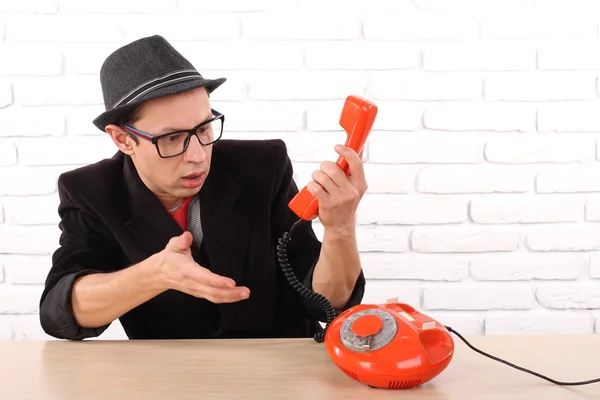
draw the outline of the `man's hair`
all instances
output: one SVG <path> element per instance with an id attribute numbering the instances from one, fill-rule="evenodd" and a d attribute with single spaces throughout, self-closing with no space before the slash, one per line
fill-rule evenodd
<path id="1" fill-rule="evenodd" d="M 120 127 L 124 125 L 132 125 L 143 117 L 143 108 L 144 104 L 142 103 L 121 115 L 119 119 L 114 123 Z M 137 145 L 138 141 L 137 136 L 127 131 L 126 132 L 129 136 Z"/>

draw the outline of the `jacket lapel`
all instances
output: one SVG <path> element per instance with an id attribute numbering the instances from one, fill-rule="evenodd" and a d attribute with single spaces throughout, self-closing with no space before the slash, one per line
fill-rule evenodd
<path id="1" fill-rule="evenodd" d="M 203 232 L 203 241 L 212 272 L 233 279 L 237 285 L 243 285 L 244 273 L 247 264 L 248 246 L 251 230 L 250 214 L 242 208 L 240 200 L 243 195 L 243 188 L 233 179 L 219 159 L 217 154 L 213 159 L 210 173 L 200 193 L 200 209 Z M 221 329 L 231 329 L 235 324 L 235 318 L 239 302 L 221 304 Z"/>
<path id="2" fill-rule="evenodd" d="M 199 194 L 200 200 L 200 211 L 203 234 L 203 241 L 212 272 L 219 275 L 230 277 L 239 285 L 243 284 L 244 270 L 247 264 L 247 256 L 251 225 L 249 213 L 243 209 L 239 201 L 243 194 L 243 188 L 232 177 L 214 152 L 213 158 L 210 172 Z M 142 182 L 130 158 L 125 155 L 124 166 L 124 184 L 131 206 L 131 218 L 124 224 L 139 241 L 140 245 L 147 251 L 147 256 L 162 251 L 170 239 L 184 232 L 164 208 L 158 199 Z M 238 302 L 220 305 L 221 311 L 222 329 L 228 329 L 234 326 Z M 196 260 L 200 259 L 198 251 L 193 245 L 192 252 Z"/>
<path id="3" fill-rule="evenodd" d="M 124 188 L 128 196 L 129 203 L 131 208 L 131 218 L 124 224 L 130 231 L 132 235 L 138 238 L 140 247 L 144 249 L 146 253 L 146 257 L 159 252 L 163 250 L 170 239 L 173 237 L 181 235 L 183 231 L 172 217 L 168 213 L 155 195 L 148 189 L 140 178 L 130 158 L 127 156 L 124 157 Z"/>

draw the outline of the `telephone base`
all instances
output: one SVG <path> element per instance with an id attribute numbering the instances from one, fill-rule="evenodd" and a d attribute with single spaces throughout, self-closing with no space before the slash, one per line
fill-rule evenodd
<path id="1" fill-rule="evenodd" d="M 436 377 L 449 365 L 454 353 L 454 343 L 450 334 L 446 327 L 428 316 L 419 312 L 407 304 L 390 302 L 385 304 L 359 304 L 343 312 L 331 322 L 325 336 L 325 344 L 330 357 L 336 366 L 349 377 L 370 387 L 389 389 L 409 389 L 420 385 Z"/>

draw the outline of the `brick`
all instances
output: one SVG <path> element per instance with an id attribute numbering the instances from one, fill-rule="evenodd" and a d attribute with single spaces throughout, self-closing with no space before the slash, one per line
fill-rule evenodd
<path id="1" fill-rule="evenodd" d="M 82 136 L 97 135 L 106 138 L 110 141 L 111 139 L 107 136 L 106 132 L 100 130 L 91 122 L 106 109 L 101 105 L 93 105 L 91 106 L 84 106 L 62 107 L 66 120 L 66 131 L 69 136 L 81 135 Z"/>
<path id="2" fill-rule="evenodd" d="M 284 71 L 291 70 L 296 71 L 304 65 L 304 47 L 300 44 L 296 43 L 272 41 L 220 41 L 212 42 L 206 41 L 200 42 L 177 42 L 177 49 L 206 76 L 221 74 L 229 79 L 236 77 L 241 80 L 246 80 L 245 71 L 251 71 L 255 70 L 262 71 Z M 218 91 L 227 86 L 229 81 L 220 87 Z M 208 58 L 206 54 L 214 56 Z"/>
<path id="3" fill-rule="evenodd" d="M 423 111 L 423 106 L 417 103 L 396 102 L 386 101 L 377 101 L 378 112 L 370 136 L 372 138 L 380 134 L 375 131 L 418 131 L 420 127 Z M 311 131 L 344 131 L 340 124 L 340 117 L 344 104 L 345 99 L 334 101 L 318 101 L 310 102 L 306 107 L 307 130 Z"/>
<path id="4" fill-rule="evenodd" d="M 519 246 L 519 232 L 512 230 L 492 229 L 483 227 L 471 226 L 465 226 L 463 227 L 417 227 L 412 230 L 411 239 L 411 247 L 413 251 L 423 253 L 462 253 L 495 252 L 506 252 L 516 250 Z"/>
<path id="5" fill-rule="evenodd" d="M 324 161 L 336 161 L 339 155 L 335 152 L 334 148 L 336 144 L 344 142 L 344 137 L 333 133 L 286 133 L 277 136 L 286 142 L 288 149 L 288 154 L 293 161 L 320 163 Z"/>
<path id="6" fill-rule="evenodd" d="M 454 257 L 421 255 L 412 253 L 362 253 L 361 258 L 364 272 L 366 279 L 420 280 L 429 281 L 460 281 L 464 279 L 468 276 L 468 261 L 464 259 L 458 259 Z"/>
<path id="7" fill-rule="evenodd" d="M 544 228 L 531 229 L 526 236 L 526 244 L 527 248 L 533 251 L 585 251 L 600 250 L 600 229 L 592 225 L 591 226 L 583 225 L 562 225 L 560 226 L 554 226 L 552 229 Z"/>
<path id="8" fill-rule="evenodd" d="M 19 142 L 19 164 L 26 166 L 65 165 L 76 165 L 89 164 L 103 159 L 111 157 L 119 150 L 109 136 L 91 136 L 89 137 L 73 137 L 47 138 L 25 139 Z"/>
<path id="9" fill-rule="evenodd" d="M 592 198 L 587 200 L 585 204 L 585 220 L 592 222 L 600 222 L 600 199 L 596 198 Z"/>
<path id="10" fill-rule="evenodd" d="M 111 53 L 116 50 L 117 46 L 112 43 L 89 43 L 84 44 L 76 43 L 67 43 L 62 45 L 64 52 L 64 57 L 65 71 L 75 74 L 95 75 L 99 86 L 99 75 L 102 64 Z"/>
<path id="11" fill-rule="evenodd" d="M 408 225 L 431 224 L 444 224 L 461 223 L 467 220 L 467 208 L 468 200 L 459 198 L 409 197 L 405 195 L 381 194 L 370 194 L 363 197 L 357 211 L 357 223 L 362 224 L 375 224 L 379 225 L 394 224 Z"/>
<path id="12" fill-rule="evenodd" d="M 420 290 L 418 286 L 412 283 L 409 283 L 403 280 L 367 280 L 365 287 L 365 291 L 362 304 L 382 304 L 391 298 L 398 298 L 398 302 L 403 302 L 412 305 L 413 307 L 419 305 L 420 301 Z"/>
<path id="13" fill-rule="evenodd" d="M 400 77 L 396 72 L 376 75 L 371 78 L 365 94 L 371 98 L 377 100 L 473 100 L 481 98 L 482 92 L 482 81 L 479 77 L 454 73 L 447 74 L 441 73 L 431 74 L 419 72 L 409 72 L 403 73 Z"/>
<path id="14" fill-rule="evenodd" d="M 12 85 L 9 83 L 0 82 L 0 109 L 4 108 L 12 104 L 13 100 Z M 0 136 L 2 136 L 1 131 L 0 129 Z"/>
<path id="15" fill-rule="evenodd" d="M 537 53 L 537 67 L 541 70 L 589 70 L 600 69 L 600 51 L 595 44 L 595 40 L 581 42 L 567 41 L 563 42 L 553 40 L 551 45 L 541 45 Z"/>
<path id="16" fill-rule="evenodd" d="M 446 326 L 450 326 L 462 335 L 473 336 L 481 336 L 484 332 L 484 317 L 481 312 L 475 311 L 465 311 L 467 312 L 454 311 L 426 310 L 425 314 Z"/>
<path id="17" fill-rule="evenodd" d="M 18 196 L 43 195 L 53 193 L 56 189 L 56 182 L 59 172 L 57 169 L 45 167 L 34 168 L 18 167 L 5 167 L 0 169 L 0 196 Z M 35 185 L 30 183 L 35 181 Z"/>
<path id="18" fill-rule="evenodd" d="M 16 285 L 44 285 L 48 272 L 52 265 L 51 255 L 43 256 L 34 256 L 20 255 L 18 256 L 10 256 L 4 257 L 5 271 L 5 278 L 6 282 Z"/>
<path id="19" fill-rule="evenodd" d="M 535 0 L 535 8 L 545 13 L 552 12 L 573 12 L 573 10 L 584 10 L 587 12 L 595 12 L 600 11 L 600 6 L 596 0 Z"/>
<path id="20" fill-rule="evenodd" d="M 119 0 L 105 0 L 101 2 L 93 0 L 67 0 L 63 6 L 70 12 L 74 13 L 95 14 L 105 14 L 128 13 L 140 14 L 149 13 L 160 13 L 174 11 L 177 6 L 177 0 L 129 0 L 125 1 Z"/>
<path id="21" fill-rule="evenodd" d="M 201 2 L 194 0 L 178 0 L 179 8 L 182 12 L 241 12 L 264 11 L 271 11 L 274 9 L 287 9 L 296 5 L 296 0 L 254 0 L 251 2 L 243 0 L 231 0 L 224 2 Z"/>
<path id="22" fill-rule="evenodd" d="M 581 16 L 553 15 L 541 15 L 521 14 L 523 15 L 495 16 L 484 17 L 481 22 L 481 38 L 517 38 L 540 39 L 558 39 L 562 38 L 569 39 L 595 38 L 597 33 L 596 23 L 592 17 L 586 18 Z"/>
<path id="23" fill-rule="evenodd" d="M 560 285 L 554 284 L 550 285 L 538 286 L 535 293 L 537 300 L 541 306 L 551 309 L 568 310 L 573 310 L 600 309 L 600 282 L 593 283 L 579 282 L 575 285 Z"/>
<path id="24" fill-rule="evenodd" d="M 129 17 L 126 24 L 121 25 L 127 41 L 135 40 L 140 38 L 157 34 L 162 35 L 170 41 L 176 49 L 180 49 L 177 42 L 186 42 L 220 40 L 231 40 L 240 38 L 240 21 L 238 16 L 234 14 L 216 14 L 206 17 L 192 14 L 180 15 L 176 18 L 172 19 L 165 19 L 164 15 L 158 14 Z M 220 54 L 212 54 L 207 57 L 220 57 Z"/>
<path id="25" fill-rule="evenodd" d="M 530 45 L 513 44 L 509 47 L 502 43 L 487 43 L 483 44 L 475 43 L 451 43 L 439 44 L 426 44 L 423 51 L 423 69 L 429 71 L 515 71 L 536 69 L 536 48 Z"/>
<path id="26" fill-rule="evenodd" d="M 14 340 L 22 341 L 37 340 L 41 341 L 56 340 L 58 339 L 50 336 L 44 332 L 40 324 L 39 316 L 36 314 L 24 314 L 22 315 L 10 315 L 8 318 L 14 332 Z"/>
<path id="27" fill-rule="evenodd" d="M 0 314 L 9 314 L 36 313 L 38 310 L 38 306 L 39 296 L 43 288 L 43 287 L 35 285 L 10 285 L 4 284 L 0 286 Z"/>
<path id="28" fill-rule="evenodd" d="M 364 252 L 405 252 L 408 248 L 407 231 L 401 227 L 392 226 L 378 227 L 358 226 L 356 229 L 356 233 L 359 251 Z"/>
<path id="29" fill-rule="evenodd" d="M 451 131 L 496 131 L 503 132 L 518 131 L 523 132 L 534 131 L 536 126 L 536 112 L 533 106 L 525 104 L 496 104 L 492 103 L 484 104 L 472 104 L 447 103 L 427 106 L 424 115 L 424 126 L 429 129 Z"/>
<path id="30" fill-rule="evenodd" d="M 514 73 L 485 78 L 485 99 L 492 101 L 547 101 L 570 100 L 590 100 L 596 98 L 596 77 L 591 75 L 573 74 L 569 72 L 564 73 L 560 72 L 554 72 L 544 73 L 537 72 L 533 73 Z"/>
<path id="31" fill-rule="evenodd" d="M 499 163 L 517 164 L 538 163 L 569 163 L 594 161 L 596 157 L 595 142 L 594 138 L 584 136 L 552 134 L 514 134 L 489 139 L 485 145 L 485 159 L 490 162 Z"/>
<path id="32" fill-rule="evenodd" d="M 556 312 L 551 312 L 544 310 L 532 310 L 530 311 L 510 311 L 500 314 L 490 314 L 485 317 L 485 331 L 486 335 L 534 335 L 557 334 L 578 334 L 593 333 L 593 321 L 591 316 L 586 313 Z"/>
<path id="33" fill-rule="evenodd" d="M 537 176 L 536 181 L 536 191 L 539 193 L 559 193 L 600 192 L 600 169 L 591 165 L 565 165 L 551 167 L 541 170 Z"/>
<path id="34" fill-rule="evenodd" d="M 60 136 L 65 134 L 65 117 L 55 110 L 51 109 L 37 108 L 11 108 L 0 110 L 0 137 L 28 137 L 51 136 Z M 22 122 L 27 120 L 27 124 Z"/>
<path id="35" fill-rule="evenodd" d="M 72 105 L 99 105 L 104 103 L 99 82 L 97 78 L 93 76 L 78 76 L 74 77 L 46 78 L 38 80 L 30 80 L 17 82 L 14 86 L 14 95 L 16 104 L 31 106 L 49 106 Z"/>
<path id="36" fill-rule="evenodd" d="M 0 167 L 7 167 L 13 165 L 17 163 L 17 153 L 15 145 L 11 142 L 7 141 L 0 141 Z"/>
<path id="37" fill-rule="evenodd" d="M 388 193 L 408 193 L 413 191 L 415 187 L 417 170 L 416 168 L 399 165 L 387 165 L 367 163 L 363 165 L 368 186 L 367 193 L 377 194 Z"/>
<path id="38" fill-rule="evenodd" d="M 479 33 L 479 26 L 477 18 L 464 17 L 460 15 L 453 15 L 452 19 L 443 14 L 432 13 L 416 11 L 407 11 L 400 14 L 396 13 L 388 13 L 382 12 L 367 14 L 363 21 L 363 35 L 366 40 L 434 40 L 438 39 L 447 40 L 454 40 L 476 38 Z"/>
<path id="39" fill-rule="evenodd" d="M 429 166 L 421 169 L 417 178 L 417 188 L 418 192 L 443 194 L 452 193 L 520 193 L 531 192 L 535 178 L 534 171 L 524 168 L 504 166 L 476 166 L 448 165 L 446 166 Z"/>
<path id="40" fill-rule="evenodd" d="M 535 303 L 534 294 L 532 289 L 529 286 L 494 284 L 494 286 L 479 284 L 466 284 L 458 283 L 451 285 L 426 287 L 423 291 L 423 307 L 427 310 L 527 310 L 534 308 Z"/>
<path id="41" fill-rule="evenodd" d="M 68 43 L 99 42 L 120 44 L 125 39 L 122 34 L 122 30 L 117 21 L 102 19 L 98 19 L 96 15 L 57 14 L 50 16 L 43 16 L 11 17 L 6 26 L 6 36 L 8 41 L 15 43 L 33 42 L 44 43 Z M 31 29 L 32 25 L 36 29 Z"/>
<path id="42" fill-rule="evenodd" d="M 382 42 L 332 42 L 323 42 L 310 43 L 306 46 L 305 65 L 308 69 L 343 70 L 401 70 L 418 68 L 420 53 L 419 46 Z"/>
<path id="43" fill-rule="evenodd" d="M 0 315 L 0 340 L 14 340 L 14 332 L 9 320 L 8 316 L 4 316 Z"/>
<path id="44" fill-rule="evenodd" d="M 15 225 L 37 225 L 48 224 L 53 225 L 57 224 L 60 220 L 57 212 L 57 208 L 59 204 L 58 193 L 44 196 L 36 196 L 20 198 L 14 197 L 4 199 L 4 205 L 7 221 Z"/>
<path id="45" fill-rule="evenodd" d="M 344 101 L 349 93 L 362 94 L 367 84 L 366 76 L 358 71 L 310 71 L 302 72 L 286 71 L 282 72 L 255 72 L 247 74 L 248 91 L 250 100 L 339 100 Z"/>
<path id="46" fill-rule="evenodd" d="M 21 45 L 8 45 L 0 49 L 0 57 L 3 61 L 0 64 L 0 75 L 11 76 L 59 76 L 63 74 L 63 56 L 58 47 L 20 44 Z"/>
<path id="47" fill-rule="evenodd" d="M 212 102 L 213 107 L 226 115 L 226 121 L 224 137 L 234 137 L 233 132 L 296 132 L 304 129 L 304 112 L 303 108 L 297 105 L 284 102 L 261 102 L 250 101 L 246 102 Z M 305 143 L 309 140 L 303 132 L 302 139 Z"/>
<path id="48" fill-rule="evenodd" d="M 0 226 L 0 254 L 23 254 L 40 255 L 53 253 L 58 245 L 58 241 L 60 234 L 60 230 L 55 226 L 12 226 L 4 224 Z"/>
<path id="49" fill-rule="evenodd" d="M 445 134 L 433 133 L 378 133 L 370 137 L 369 141 L 368 158 L 369 162 L 389 164 L 414 164 L 418 163 L 429 164 L 447 164 L 454 163 L 475 164 L 483 161 L 484 139 L 463 135 L 449 136 Z"/>
<path id="50" fill-rule="evenodd" d="M 473 279 L 479 281 L 520 281 L 543 280 L 576 280 L 580 278 L 584 269 L 586 262 L 585 258 L 580 255 L 572 254 L 526 254 L 519 254 L 485 255 L 481 257 L 472 257 L 470 260 L 470 274 Z"/>
<path id="51" fill-rule="evenodd" d="M 510 10 L 516 11 L 520 10 L 531 9 L 533 5 L 533 0 L 505 0 L 501 1 L 493 0 L 413 0 L 413 3 L 418 9 L 430 11 L 462 11 L 475 12 L 479 13 L 484 12 L 488 13 L 503 12 Z"/>
<path id="52" fill-rule="evenodd" d="M 371 11 L 371 4 L 360 0 L 328 0 L 326 3 L 321 0 L 298 0 L 299 6 L 305 9 L 309 9 L 311 8 L 320 11 L 324 9 L 337 11 L 341 9 L 354 11 L 357 12 Z M 413 8 L 412 0 L 377 0 L 377 10 L 384 10 L 395 11 L 409 9 Z M 189 2 L 194 0 L 185 0 Z M 256 4 L 256 1 L 251 2 Z"/>
<path id="53" fill-rule="evenodd" d="M 600 116 L 597 112 L 597 104 L 594 102 L 583 102 L 571 104 L 566 103 L 554 104 L 540 104 L 538 111 L 538 130 L 541 132 L 549 132 L 553 131 L 566 132 L 597 132 L 600 128 Z"/>
<path id="54" fill-rule="evenodd" d="M 505 224 L 528 223 L 569 222 L 575 222 L 581 220 L 584 212 L 584 200 L 576 198 L 550 197 L 540 197 L 536 195 L 514 196 L 510 195 L 507 196 L 481 197 L 472 199 L 470 205 L 469 214 L 473 222 L 480 224 Z"/>
<path id="55" fill-rule="evenodd" d="M 338 10 L 334 12 L 326 11 L 316 14 L 306 10 L 294 10 L 288 11 L 279 11 L 248 14 L 242 19 L 242 37 L 246 39 L 263 40 L 355 40 L 360 38 L 360 18 L 351 14 L 340 14 Z"/>
<path id="56" fill-rule="evenodd" d="M 593 254 L 590 258 L 589 274 L 590 278 L 596 279 L 600 279 L 600 255 Z"/>
<path id="57" fill-rule="evenodd" d="M 0 2 L 0 13 L 23 14 L 56 14 L 58 11 L 58 0 L 21 0 L 17 1 L 6 1 Z"/>

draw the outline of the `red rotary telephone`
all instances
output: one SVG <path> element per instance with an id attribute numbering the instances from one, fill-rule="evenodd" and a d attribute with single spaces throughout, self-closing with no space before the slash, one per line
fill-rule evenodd
<path id="1" fill-rule="evenodd" d="M 453 341 L 445 327 L 407 305 L 395 302 L 384 305 L 359 305 L 347 310 L 335 318 L 335 314 L 326 301 L 316 294 L 309 291 L 288 273 L 288 278 L 292 280 L 292 286 L 303 295 L 314 299 L 325 306 L 331 325 L 327 328 L 324 339 L 327 350 L 334 363 L 345 373 L 352 378 L 373 387 L 398 389 L 416 386 L 438 375 L 449 363 L 453 354 Z M 347 96 L 340 118 L 340 124 L 348 134 L 346 144 L 361 155 L 377 114 L 378 108 L 373 102 L 355 95 Z M 308 221 L 315 219 L 318 215 L 318 202 L 305 187 L 288 203 L 290 208 L 301 220 Z M 348 175 L 349 171 L 348 163 L 340 156 L 336 162 Z M 280 248 L 280 260 L 287 272 L 288 266 L 284 251 Z M 286 235 L 281 242 L 281 246 L 288 240 Z"/>
<path id="2" fill-rule="evenodd" d="M 384 304 L 358 304 L 337 315 L 328 299 L 310 290 L 297 279 L 288 261 L 286 247 L 292 232 L 299 223 L 310 221 L 318 216 L 318 202 L 304 187 L 289 203 L 289 207 L 299 218 L 278 242 L 277 251 L 278 260 L 285 276 L 292 287 L 301 295 L 323 307 L 327 317 L 325 330 L 314 335 L 315 341 L 323 342 L 331 359 L 338 368 L 351 378 L 372 387 L 390 389 L 406 389 L 418 386 L 436 377 L 448 366 L 454 356 L 454 344 L 450 333 L 454 333 L 472 349 L 495 360 L 559 385 L 583 385 L 600 382 L 600 378 L 578 382 L 561 382 L 515 365 L 474 348 L 459 333 L 396 299 L 389 300 Z M 361 155 L 377 113 L 377 106 L 371 102 L 357 96 L 348 96 L 339 121 L 348 134 L 346 145 L 351 147 Z M 348 163 L 339 156 L 337 163 L 348 175 Z"/>
<path id="3" fill-rule="evenodd" d="M 385 305 L 357 305 L 345 311 L 332 321 L 325 334 L 325 346 L 330 357 L 340 370 L 353 379 L 372 387 L 390 389 L 406 389 L 420 385 L 436 377 L 449 365 L 454 353 L 454 343 L 446 327 L 433 319 L 417 311 L 408 305 L 391 298 Z"/>
<path id="4" fill-rule="evenodd" d="M 370 132 L 377 114 L 378 108 L 373 102 L 355 95 L 349 95 L 346 100 L 340 118 L 340 125 L 344 128 L 348 135 L 345 145 L 353 149 L 362 157 L 365 142 Z M 318 215 L 318 200 L 304 187 L 289 203 L 289 207 L 296 215 L 304 220 L 314 220 Z M 349 167 L 347 161 L 340 156 L 336 162 L 346 174 L 349 174 Z"/>

